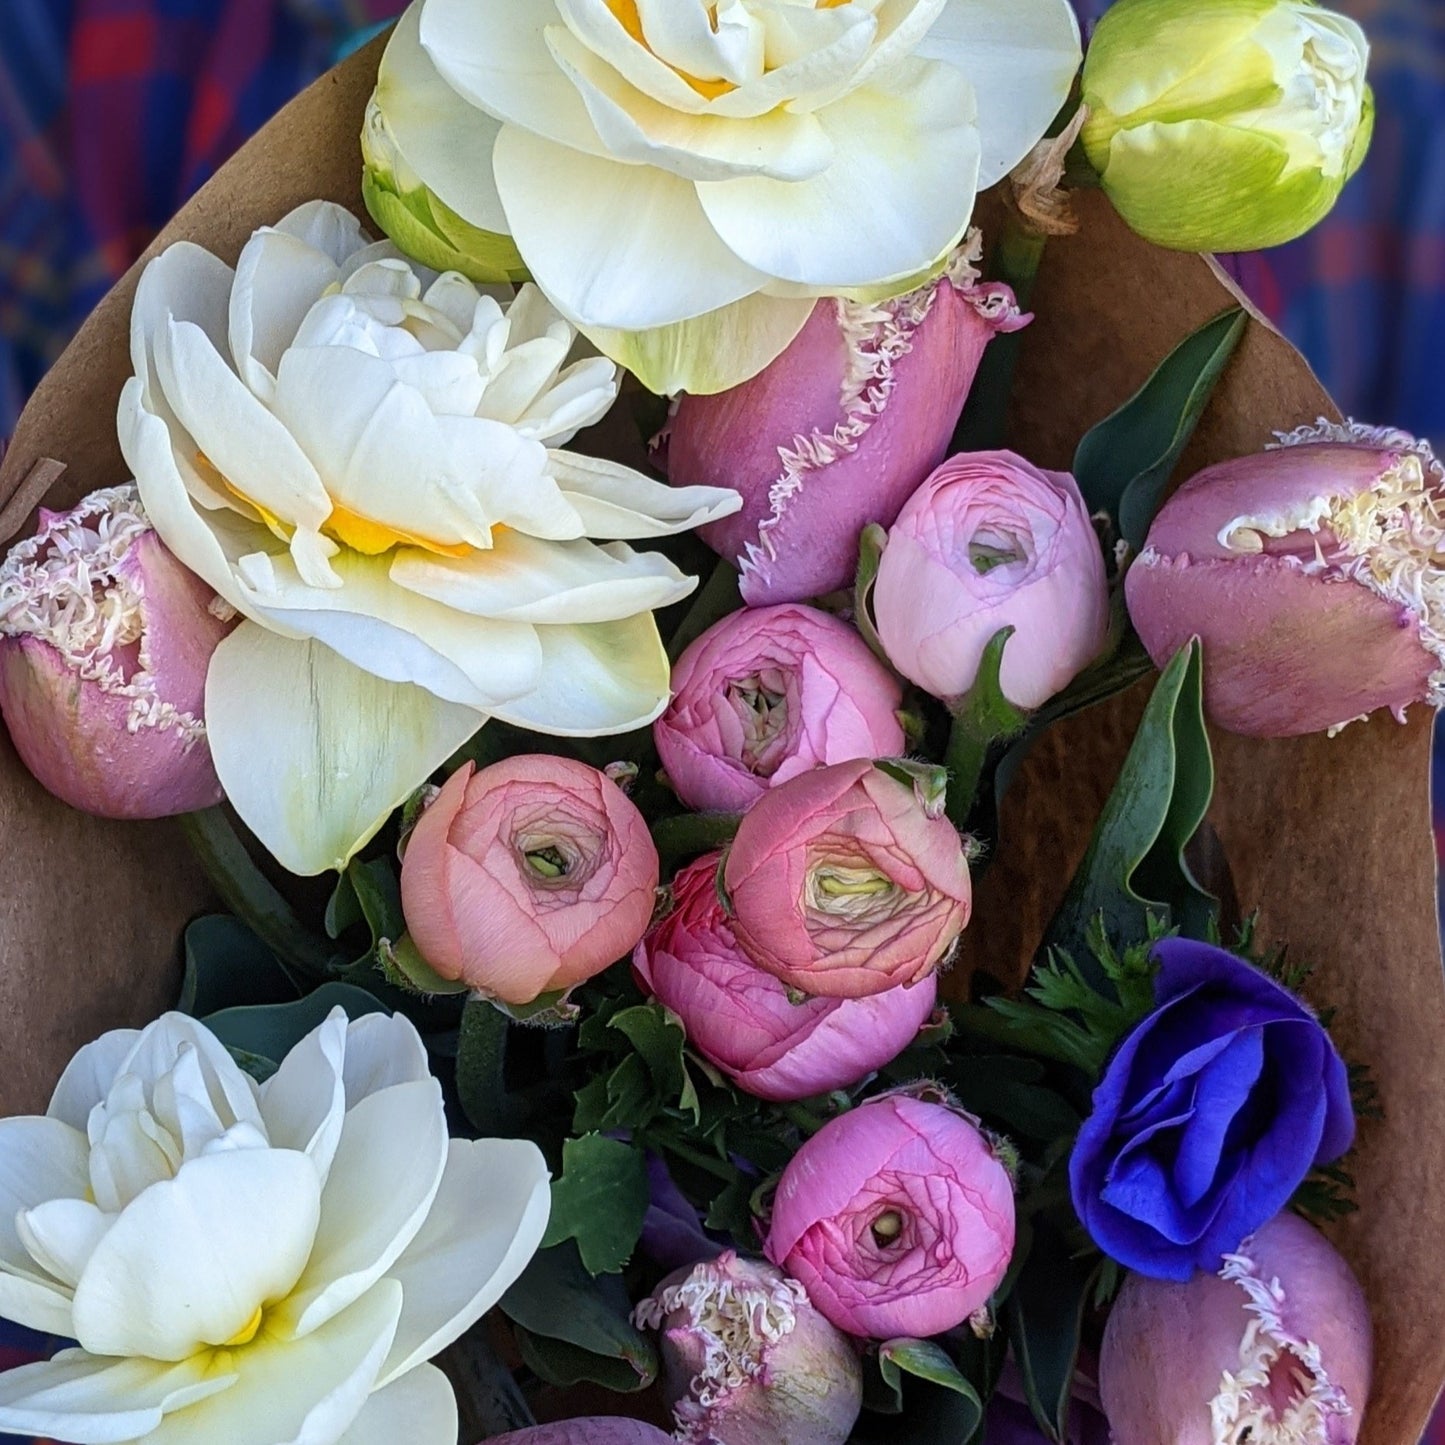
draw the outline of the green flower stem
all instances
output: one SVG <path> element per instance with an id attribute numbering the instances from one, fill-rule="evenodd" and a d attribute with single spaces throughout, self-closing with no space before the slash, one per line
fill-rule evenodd
<path id="1" fill-rule="evenodd" d="M 966 831 L 995 736 L 979 730 L 971 718 L 961 715 L 953 719 L 945 756 L 945 765 L 949 774 L 946 809 L 950 821 L 961 831 Z"/>
<path id="2" fill-rule="evenodd" d="M 709 813 L 705 814 L 684 814 L 662 819 L 651 827 L 653 836 L 665 873 L 683 860 L 724 846 L 731 841 L 737 830 L 742 815 L 731 813 Z"/>
<path id="3" fill-rule="evenodd" d="M 674 1154 L 680 1159 L 727 1183 L 734 1183 L 738 1176 L 738 1170 L 726 1161 L 692 1148 L 682 1143 L 673 1135 L 669 1135 L 664 1139 L 649 1139 L 645 1141 L 654 1147 L 663 1149 Z"/>
<path id="4" fill-rule="evenodd" d="M 221 806 L 181 816 L 179 822 L 189 844 L 225 905 L 269 947 L 283 966 L 306 981 L 321 982 L 334 977 L 343 961 L 335 950 L 309 930 L 274 885 L 262 874 Z"/>
<path id="5" fill-rule="evenodd" d="M 793 1102 L 782 1105 L 780 1111 L 800 1132 L 807 1139 L 820 1131 L 828 1121 L 819 1117 L 801 1103 Z"/>

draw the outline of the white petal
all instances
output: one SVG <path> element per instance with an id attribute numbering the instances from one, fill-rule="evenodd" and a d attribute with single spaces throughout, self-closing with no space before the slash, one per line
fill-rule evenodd
<path id="1" fill-rule="evenodd" d="M 42 1436 L 89 1445 L 110 1445 L 133 1441 L 160 1425 L 164 1414 L 227 1390 L 238 1378 L 232 1371 L 207 1371 L 202 1360 L 169 1365 L 142 1359 L 116 1360 L 93 1356 L 80 1349 L 59 1352 L 51 1361 L 28 1365 L 0 1374 L 0 1430 L 26 1436 Z"/>
<path id="2" fill-rule="evenodd" d="M 313 200 L 297 207 L 276 223 L 273 229 L 294 236 L 313 248 L 329 256 L 340 267 L 370 244 L 357 217 L 343 206 L 328 200 Z"/>
<path id="3" fill-rule="evenodd" d="M 720 116 L 759 117 L 782 105 L 796 111 L 813 111 L 825 106 L 850 89 L 872 50 L 878 29 L 876 17 L 857 4 L 817 10 L 784 4 L 769 7 L 766 13 L 768 71 L 711 101 L 709 111 Z"/>
<path id="4" fill-rule="evenodd" d="M 496 716 L 526 728 L 555 736 L 602 736 L 627 732 L 651 723 L 664 710 L 670 695 L 670 667 L 652 614 L 642 614 L 623 621 L 575 626 L 546 626 L 537 628 L 545 659 L 540 683 L 532 693 L 497 710 Z"/>
<path id="5" fill-rule="evenodd" d="M 391 578 L 401 586 L 464 613 L 536 624 L 563 624 L 613 621 L 664 607 L 688 595 L 696 584 L 659 553 L 638 554 L 621 542 L 600 547 L 588 541 L 547 542 L 510 532 L 499 532 L 493 549 L 455 560 L 413 550 L 400 551 L 391 567 Z"/>
<path id="6" fill-rule="evenodd" d="M 1043 136 L 1067 98 L 1081 60 L 1078 21 L 1069 0 L 1012 0 L 1004 6 L 993 0 L 950 0 L 915 54 L 948 62 L 972 82 L 977 100 L 982 147 L 978 189 L 990 188 L 1005 176 Z"/>
<path id="7" fill-rule="evenodd" d="M 833 157 L 833 144 L 815 116 L 779 107 L 764 116 L 738 119 L 709 114 L 689 114 L 636 88 L 567 30 L 554 26 L 546 36 L 558 64 L 574 83 L 609 154 L 617 159 L 656 166 L 689 180 L 723 180 L 733 176 L 760 175 L 793 181 L 820 173 Z M 700 103 L 701 97 L 665 67 L 661 67 Z"/>
<path id="8" fill-rule="evenodd" d="M 959 72 L 944 64 L 909 59 L 818 113 L 836 147 L 835 161 L 821 176 L 794 184 L 754 177 L 697 185 L 701 205 L 723 241 L 745 261 L 779 278 L 819 286 L 859 286 L 926 268 L 962 235 L 972 211 L 979 152 L 971 85 Z"/>
<path id="9" fill-rule="evenodd" d="M 206 712 L 208 739 L 220 780 L 237 812 L 283 867 L 304 876 L 340 868 L 372 836 L 396 807 L 478 729 L 484 717 L 476 711 L 443 701 L 417 686 L 387 682 L 354 666 L 319 642 L 291 642 L 254 624 L 244 624 L 224 640 L 212 658 L 207 680 Z"/>
<path id="10" fill-rule="evenodd" d="M 199 327 L 190 322 L 174 321 L 156 337 L 156 369 L 167 400 L 206 458 L 235 489 L 282 520 L 314 532 L 331 511 L 331 502 L 317 472 L 282 423 L 250 393 Z"/>
<path id="11" fill-rule="evenodd" d="M 762 74 L 764 66 L 764 27 L 743 3 L 728 3 L 712 6 L 675 4 L 670 0 L 640 0 L 637 7 L 641 27 L 649 48 L 662 60 L 693 77 L 702 80 L 725 80 L 737 85 Z"/>
<path id="12" fill-rule="evenodd" d="M 137 1445 L 297 1445 L 335 1445 L 362 1410 L 392 1339 L 401 1303 L 401 1289 L 391 1281 L 382 1281 L 351 1307 L 303 1339 L 266 1329 L 246 1349 L 218 1354 L 240 1377 L 229 1390 L 186 1410 L 168 1414 L 161 1426 Z"/>
<path id="13" fill-rule="evenodd" d="M 247 1326 L 261 1306 L 286 1297 L 305 1267 L 318 1227 L 321 1183 L 310 1160 L 295 1151 L 262 1149 L 215 1153 L 184 1164 L 175 1178 L 155 1184 L 131 1202 L 96 1245 L 75 1292 L 73 1315 L 77 1340 L 92 1353 L 181 1361 L 205 1345 L 222 1346 Z"/>
<path id="14" fill-rule="evenodd" d="M 283 355 L 315 301 L 337 279 L 338 269 L 333 258 L 286 231 L 264 227 L 248 241 L 239 258 L 229 304 L 229 337 L 231 357 L 243 380 L 263 403 L 269 404 L 274 398 L 276 371 Z"/>
<path id="15" fill-rule="evenodd" d="M 433 413 L 462 416 L 475 416 L 481 404 L 486 385 L 475 359 L 463 352 L 442 350 L 394 360 L 390 362 L 396 379 L 421 395 L 428 409 Z"/>
<path id="16" fill-rule="evenodd" d="M 206 1025 L 184 1014 L 173 1011 L 162 1016 L 140 1032 L 117 1072 L 122 1075 L 132 1074 L 148 1082 L 155 1081 L 174 1068 L 184 1053 L 192 1052 L 200 1067 L 198 1075 L 208 1100 L 224 1129 L 236 1124 L 248 1124 L 263 1132 L 264 1127 L 257 1102 L 257 1087 Z"/>
<path id="17" fill-rule="evenodd" d="M 601 420 L 616 400 L 621 385 L 617 364 L 605 357 L 584 357 L 559 373 L 554 384 L 538 397 L 516 422 L 518 430 L 549 448 L 564 447 L 580 429 Z"/>
<path id="18" fill-rule="evenodd" d="M 346 1106 L 352 1110 L 366 1097 L 398 1084 L 420 1081 L 431 1077 L 426 1049 L 414 1025 L 402 1014 L 391 1015 L 372 1013 L 350 1022 L 347 1029 L 344 1074 Z"/>
<path id="19" fill-rule="evenodd" d="M 506 221 L 493 179 L 490 156 L 501 123 L 463 98 L 440 75 L 419 41 L 422 0 L 414 0 L 399 20 L 384 53 L 378 72 L 376 97 L 386 125 L 404 159 L 422 181 L 443 203 L 476 227 L 505 234 Z"/>
<path id="20" fill-rule="evenodd" d="M 554 24 L 546 28 L 544 38 L 555 57 L 563 34 L 575 41 L 572 51 L 584 49 L 598 58 L 597 70 L 610 69 L 635 91 L 677 111 L 702 112 L 708 100 L 671 67 L 638 42 L 605 0 L 555 0 L 556 8 L 566 28 Z M 603 134 L 604 145 L 610 139 Z"/>
<path id="21" fill-rule="evenodd" d="M 298 1150 L 310 1157 L 323 1184 L 326 1179 L 340 1138 L 347 1104 L 343 1075 L 347 1041 L 347 1017 L 339 1006 L 315 1029 L 290 1050 L 275 1073 L 260 1088 L 260 1107 L 273 1148 Z"/>
<path id="22" fill-rule="evenodd" d="M 68 1064 L 54 1090 L 46 1114 L 85 1132 L 91 1109 L 104 1099 L 124 1060 L 129 1056 L 140 1036 L 139 1029 L 112 1030 L 80 1049 Z"/>
<path id="23" fill-rule="evenodd" d="M 403 1307 L 391 1353 L 378 1380 L 381 1385 L 406 1374 L 456 1340 L 496 1303 L 524 1269 L 544 1236 L 550 1210 L 549 1172 L 541 1152 L 528 1140 L 452 1140 L 441 1185 L 423 1228 L 389 1272 L 403 1287 Z"/>
<path id="24" fill-rule="evenodd" d="M 176 242 L 148 264 L 142 274 L 131 313 L 130 340 L 132 367 L 145 389 L 147 404 L 155 411 L 160 396 L 154 369 L 155 340 L 170 318 L 196 323 L 219 351 L 227 346 L 229 319 L 229 298 L 235 272 L 217 257 L 192 242 Z"/>
<path id="25" fill-rule="evenodd" d="M 694 184 L 649 166 L 627 165 L 569 150 L 515 126 L 505 126 L 493 153 L 496 178 L 514 237 L 541 288 L 562 312 L 580 324 L 631 329 L 667 324 L 716 309 L 759 289 L 769 277 L 739 259 L 720 239 L 702 211 Z M 557 225 L 557 197 L 567 198 L 567 224 Z M 716 184 L 786 184 L 743 180 Z"/>
<path id="26" fill-rule="evenodd" d="M 577 92 L 557 67 L 545 45 L 544 28 L 558 19 L 554 0 L 532 0 L 520 5 L 511 0 L 424 0 L 420 20 L 420 42 L 443 78 L 464 98 L 502 121 L 509 121 L 566 146 L 601 153 L 601 147 Z"/>
<path id="27" fill-rule="evenodd" d="M 113 1221 L 91 1202 L 81 1199 L 54 1199 L 19 1213 L 16 1217 L 16 1229 L 31 1257 L 47 1272 L 73 1289 L 91 1255 Z"/>
<path id="28" fill-rule="evenodd" d="M 433 1078 L 399 1085 L 368 1096 L 348 1112 L 321 1204 L 320 1222 L 309 1261 L 286 1306 L 297 1335 L 309 1334 L 361 1296 L 385 1274 L 422 1227 L 440 1184 L 449 1149 L 440 1087 Z"/>
<path id="29" fill-rule="evenodd" d="M 25 1327 L 62 1338 L 73 1337 L 70 1293 L 62 1288 L 41 1283 L 35 1278 L 10 1272 L 9 1264 L 0 1261 L 0 1319 L 10 1320 Z M 9 1379 L 8 1375 L 0 1374 L 0 1382 Z"/>
<path id="30" fill-rule="evenodd" d="M 29 1116 L 0 1119 L 0 1262 L 39 1282 L 41 1277 L 16 1230 L 16 1214 L 52 1199 L 83 1199 L 89 1194 L 88 1143 L 85 1134 L 59 1119 Z"/>
<path id="31" fill-rule="evenodd" d="M 360 1414 L 335 1444 L 340 1445 L 427 1445 L 455 1445 L 459 1427 L 456 1399 L 451 1384 L 441 1370 L 429 1365 L 421 1365 L 369 1396 Z"/>
<path id="32" fill-rule="evenodd" d="M 114 1089 L 107 1109 L 94 1111 L 90 1128 L 90 1169 L 91 1191 L 100 1209 L 116 1215 L 151 1185 L 172 1177 L 181 1162 L 181 1147 L 150 1113 L 139 1080 L 131 1078 L 139 1098 L 126 1098 L 124 1108 L 117 1097 L 122 1090 Z"/>
<path id="33" fill-rule="evenodd" d="M 631 539 L 662 536 L 688 531 L 737 512 L 741 505 L 741 495 L 729 489 L 698 486 L 675 487 L 652 480 L 626 466 L 603 459 L 555 450 L 550 453 L 550 469 L 566 495 L 582 516 L 589 536 L 608 539 Z"/>

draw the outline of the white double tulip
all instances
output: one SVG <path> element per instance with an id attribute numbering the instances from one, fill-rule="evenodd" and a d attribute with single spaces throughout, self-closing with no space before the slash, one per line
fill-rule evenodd
<path id="1" fill-rule="evenodd" d="M 347 210 L 315 201 L 252 236 L 234 270 L 198 246 L 179 242 L 153 261 L 142 277 L 131 322 L 133 376 L 120 399 L 119 435 L 147 513 L 165 545 L 247 619 L 213 655 L 204 710 L 217 775 L 236 810 L 285 867 L 304 875 L 342 866 L 388 814 L 491 715 L 546 733 L 596 736 L 646 725 L 667 703 L 670 669 L 650 611 L 684 597 L 696 584 L 658 554 L 638 554 L 618 540 L 680 532 L 737 510 L 733 491 L 663 486 L 626 467 L 558 449 L 608 410 L 618 391 L 616 365 L 599 357 L 570 362 L 576 333 L 530 284 L 505 305 L 453 272 L 437 276 L 405 261 L 390 243 L 370 244 Z"/>
<path id="2" fill-rule="evenodd" d="M 73 1442 L 142 1442 L 146 1445 L 456 1445 L 458 1409 L 445 1375 L 425 1362 L 474 1323 L 518 1276 L 545 1232 L 550 1200 L 546 1163 L 528 1141 L 448 1141 L 441 1093 L 414 1027 L 401 1016 L 369 1015 L 349 1025 L 339 1009 L 291 1051 L 273 1078 L 256 1087 L 204 1025 L 172 1013 L 143 1031 L 113 1031 L 80 1051 L 62 1077 L 45 1116 L 0 1120 L 0 1316 L 79 1342 L 51 1359 L 0 1375 L 0 1430 Z"/>
<path id="3" fill-rule="evenodd" d="M 804 324 L 810 297 L 902 281 L 935 265 L 966 232 L 978 190 L 995 184 L 1035 146 L 1067 97 L 1081 58 L 1078 27 L 1068 0 L 416 0 L 389 45 L 367 129 L 374 182 L 427 225 L 430 193 L 453 216 L 483 231 L 510 237 L 539 285 L 561 310 L 655 386 L 716 389 L 721 365 L 706 352 L 723 346 L 734 370 L 759 371 Z M 624 336 L 651 328 L 664 328 L 661 337 L 630 344 Z M 717 312 L 706 329 L 675 326 Z"/>

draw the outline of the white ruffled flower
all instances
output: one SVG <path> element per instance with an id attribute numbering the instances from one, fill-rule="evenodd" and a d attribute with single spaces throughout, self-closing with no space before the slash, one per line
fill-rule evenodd
<path id="1" fill-rule="evenodd" d="M 349 1024 L 339 1008 L 289 1053 L 276 1074 L 258 1088 L 204 1025 L 175 1013 L 144 1029 L 111 1032 L 79 1052 L 58 1084 L 46 1115 L 0 1120 L 0 1316 L 77 1341 L 80 1347 L 0 1375 L 0 1430 L 76 1442 L 244 1445 L 455 1445 L 458 1413 L 450 1384 L 428 1360 L 478 1320 L 517 1277 L 542 1239 L 549 1212 L 548 1172 L 539 1150 L 525 1140 L 448 1141 L 441 1093 L 414 1027 L 401 1016 L 371 1015 Z"/>
<path id="2" fill-rule="evenodd" d="M 232 805 L 283 865 L 301 874 L 342 866 L 391 811 L 491 715 L 549 734 L 599 735 L 645 726 L 666 706 L 670 670 L 650 611 L 681 599 L 696 585 L 660 555 L 636 553 L 619 540 L 683 531 L 737 510 L 734 492 L 663 486 L 624 466 L 559 450 L 579 429 L 602 418 L 617 395 L 617 367 L 598 356 L 570 363 L 576 333 L 530 284 L 504 304 L 454 273 L 437 276 L 405 261 L 390 243 L 369 244 L 354 217 L 337 205 L 314 201 L 251 237 L 235 270 L 192 243 L 174 244 L 143 273 L 132 318 L 133 377 L 122 392 L 118 431 L 147 513 L 166 546 L 247 619 L 214 653 L 204 708 L 215 766 Z"/>
<path id="3" fill-rule="evenodd" d="M 404 157 L 402 193 L 421 184 L 465 223 L 510 237 L 546 294 L 614 356 L 623 344 L 605 334 L 671 326 L 764 293 L 781 304 L 747 311 L 727 345 L 771 360 L 807 319 L 798 299 L 908 279 L 935 266 L 967 230 L 977 191 L 997 183 L 1038 141 L 1066 98 L 1080 61 L 1079 27 L 1066 0 L 492 0 L 417 0 L 392 39 L 368 124 L 373 156 Z M 653 356 L 650 368 L 675 379 L 681 367 Z"/>

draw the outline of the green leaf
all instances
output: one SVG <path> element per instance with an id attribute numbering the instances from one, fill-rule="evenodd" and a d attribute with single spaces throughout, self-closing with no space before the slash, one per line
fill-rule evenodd
<path id="1" fill-rule="evenodd" d="M 1045 944 L 1067 950 L 1077 948 L 1099 913 L 1109 938 L 1129 940 L 1147 937 L 1151 915 L 1178 926 L 1188 937 L 1205 938 L 1218 905 L 1195 881 L 1182 854 L 1206 814 L 1213 788 L 1213 764 L 1203 719 L 1201 649 L 1197 640 L 1182 648 L 1164 671 L 1149 702 L 1116 784 L 1097 824 L 1090 846 L 1046 935 Z"/>
<path id="2" fill-rule="evenodd" d="M 395 867 L 389 857 L 383 856 L 364 862 L 355 858 L 348 866 L 346 875 L 355 894 L 359 907 L 371 933 L 374 948 L 383 940 L 395 941 L 401 938 L 406 928 Z"/>
<path id="3" fill-rule="evenodd" d="M 945 760 L 950 777 L 947 795 L 947 814 L 958 829 L 966 829 L 989 756 L 997 744 L 1024 731 L 1030 716 L 1010 702 L 1001 689 L 1000 674 L 1005 648 L 1016 629 L 1009 625 L 994 634 L 983 650 L 974 684 L 953 709 L 953 718 Z"/>
<path id="4" fill-rule="evenodd" d="M 575 1244 L 570 1243 L 538 1251 L 500 1301 L 500 1309 L 511 1320 L 535 1336 L 566 1343 L 597 1357 L 625 1362 L 637 1382 L 632 1388 L 643 1389 L 657 1377 L 658 1357 L 650 1338 L 630 1324 L 631 1303 L 621 1281 L 615 1277 L 594 1278 L 585 1271 Z"/>
<path id="5" fill-rule="evenodd" d="M 1027 1403 L 1048 1439 L 1063 1442 L 1067 1433 L 1075 1371 L 1086 1308 L 1094 1291 L 1096 1263 L 1072 1257 L 1062 1236 L 1043 1220 L 1035 1220 L 1032 1245 L 1028 1258 L 1003 1311 Z"/>
<path id="6" fill-rule="evenodd" d="M 1142 546 L 1168 480 L 1189 441 L 1223 371 L 1248 326 L 1248 315 L 1238 307 L 1225 311 L 1180 343 L 1168 356 L 1134 397 L 1088 432 L 1076 450 L 1073 471 L 1090 513 L 1105 511 L 1135 552 Z"/>
<path id="7" fill-rule="evenodd" d="M 558 1388 L 569 1389 L 578 1385 L 593 1384 L 618 1393 L 630 1393 L 644 1389 L 649 1382 L 638 1374 L 635 1366 L 627 1360 L 599 1354 L 566 1341 L 535 1334 L 521 1326 L 514 1324 L 513 1335 L 523 1364 L 545 1382 Z"/>
<path id="8" fill-rule="evenodd" d="M 686 1034 L 680 1019 L 659 1004 L 649 1003 L 623 1010 L 610 1018 L 608 1027 L 624 1035 L 632 1044 L 643 1061 L 664 1103 L 677 1106 L 692 1114 L 696 1123 L 701 1121 L 697 1092 L 686 1066 L 685 1053 Z"/>
<path id="9" fill-rule="evenodd" d="M 952 1060 L 947 1079 L 965 1109 L 1016 1136 L 1045 1142 L 1073 1135 L 1082 1123 L 1078 1112 L 1062 1095 L 1038 1082 L 1044 1071 L 1035 1061 L 999 1056 L 974 1056 Z M 1011 1077 L 1017 1065 L 1032 1065 L 1037 1072 L 1036 1077 Z"/>
<path id="10" fill-rule="evenodd" d="M 892 666 L 878 634 L 871 610 L 871 598 L 883 552 L 887 544 L 887 530 L 875 521 L 864 528 L 859 537 L 859 555 L 855 576 L 853 594 L 853 617 L 856 628 L 874 654 L 888 667 Z"/>
<path id="11" fill-rule="evenodd" d="M 428 996 L 442 996 L 462 994 L 469 991 L 469 985 L 461 981 L 447 979 L 436 973 L 422 956 L 407 932 L 394 942 L 384 938 L 378 940 L 377 949 L 380 965 L 387 980 L 397 986 Z"/>
<path id="12" fill-rule="evenodd" d="M 232 1007 L 205 1016 L 200 1020 L 229 1048 L 278 1064 L 297 1043 L 325 1020 L 333 1007 L 341 1006 L 352 1020 L 368 1014 L 389 1012 L 372 994 L 348 984 L 333 982 L 324 984 L 302 999 L 289 1003 Z"/>
<path id="13" fill-rule="evenodd" d="M 184 975 L 177 1009 L 197 1018 L 229 1007 L 293 1001 L 299 993 L 288 972 L 251 929 L 231 915 L 217 914 L 195 919 L 184 931 Z"/>
<path id="14" fill-rule="evenodd" d="M 335 941 L 351 928 L 364 922 L 364 917 L 358 897 L 347 873 L 338 874 L 336 883 L 328 900 L 324 916 L 324 927 L 328 937 Z"/>
<path id="15" fill-rule="evenodd" d="M 669 658 L 674 663 L 691 643 L 724 617 L 740 609 L 743 605 L 739 588 L 739 575 L 734 565 L 725 559 L 719 559 L 710 576 L 698 592 L 684 617 L 669 641 L 667 650 Z"/>
<path id="16" fill-rule="evenodd" d="M 595 1133 L 564 1142 L 562 1176 L 553 1181 L 551 1215 L 542 1248 L 549 1248 L 574 1238 L 584 1267 L 592 1276 L 619 1272 L 631 1257 L 640 1236 L 650 1198 L 644 1154 L 632 1146 Z"/>
<path id="17" fill-rule="evenodd" d="M 984 1406 L 977 1390 L 938 1343 L 928 1340 L 896 1339 L 880 1345 L 877 1358 L 878 1379 L 865 1395 L 869 1409 L 860 1419 L 851 1439 L 861 1445 L 886 1442 L 890 1445 L 969 1445 L 983 1420 Z"/>

